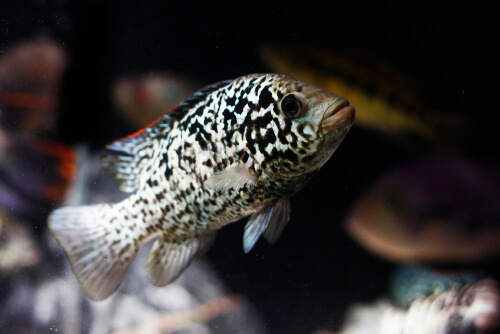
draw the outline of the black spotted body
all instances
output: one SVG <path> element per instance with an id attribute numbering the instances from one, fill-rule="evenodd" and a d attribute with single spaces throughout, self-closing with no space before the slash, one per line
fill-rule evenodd
<path id="1" fill-rule="evenodd" d="M 104 167 L 121 182 L 121 190 L 133 193 L 121 203 L 92 206 L 61 208 L 50 216 L 50 226 L 60 244 L 65 248 L 76 276 L 88 294 L 95 299 L 104 299 L 117 289 L 124 273 L 140 246 L 149 239 L 159 237 L 152 249 L 148 263 L 149 276 L 153 284 L 160 286 L 167 284 L 179 276 L 190 263 L 205 252 L 220 227 L 251 215 L 245 229 L 244 241 L 245 251 L 249 251 L 262 233 L 271 243 L 277 239 L 289 219 L 290 211 L 289 199 L 331 156 L 349 129 L 354 118 L 354 110 L 345 99 L 285 76 L 273 74 L 256 74 L 208 86 L 194 94 L 148 128 L 108 146 L 113 153 L 103 157 Z"/>
<path id="2" fill-rule="evenodd" d="M 279 156 L 273 145 L 277 137 L 275 131 L 284 133 L 281 139 L 287 144 L 286 133 L 291 131 L 291 125 L 279 121 L 276 103 L 269 102 L 298 88 L 292 87 L 283 91 L 274 90 L 264 79 L 256 77 L 253 81 L 244 80 L 231 82 L 208 95 L 206 100 L 193 105 L 165 139 L 152 169 L 152 173 L 146 182 L 152 191 L 151 202 L 166 210 L 157 212 L 162 222 L 161 230 L 172 231 L 172 234 L 183 235 L 204 232 L 208 229 L 215 230 L 228 223 L 251 214 L 257 207 L 270 200 L 290 194 L 282 193 L 277 189 L 267 189 L 279 185 L 268 184 L 256 187 L 244 187 L 238 190 L 230 189 L 221 197 L 220 191 L 204 188 L 202 183 L 210 176 L 233 164 L 245 163 L 249 156 L 259 154 L 269 164 Z M 256 175 L 262 175 L 262 170 L 255 168 Z M 222 113 L 215 113 L 222 108 Z"/>

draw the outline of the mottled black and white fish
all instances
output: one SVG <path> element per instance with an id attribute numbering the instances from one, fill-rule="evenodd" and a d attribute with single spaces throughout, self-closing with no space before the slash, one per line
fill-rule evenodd
<path id="1" fill-rule="evenodd" d="M 354 108 L 342 97 L 283 75 L 271 74 L 254 74 L 208 86 L 195 93 L 149 127 L 107 146 L 113 152 L 103 158 L 105 168 L 121 182 L 121 191 L 133 193 L 121 203 L 61 208 L 53 212 L 49 218 L 49 225 L 60 245 L 65 249 L 75 274 L 83 288 L 91 298 L 98 300 L 108 297 L 117 289 L 127 269 L 141 245 L 153 238 L 158 238 L 152 247 L 147 264 L 150 281 L 157 286 L 163 286 L 175 280 L 191 262 L 203 254 L 211 244 L 218 229 L 225 225 L 251 215 L 244 229 L 244 250 L 248 253 L 262 234 L 269 242 L 275 242 L 290 218 L 290 196 L 297 192 L 333 154 L 352 125 L 355 113 Z"/>

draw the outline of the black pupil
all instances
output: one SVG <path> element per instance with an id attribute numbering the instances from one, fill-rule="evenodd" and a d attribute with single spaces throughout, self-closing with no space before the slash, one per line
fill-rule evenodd
<path id="1" fill-rule="evenodd" d="M 291 96 L 287 96 L 284 101 L 283 106 L 284 111 L 288 113 L 293 115 L 297 114 L 300 110 L 300 107 L 299 102 L 292 94 Z"/>

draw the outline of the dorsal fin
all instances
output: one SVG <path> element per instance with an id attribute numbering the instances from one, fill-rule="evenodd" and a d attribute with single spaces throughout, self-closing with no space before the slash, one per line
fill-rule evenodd
<path id="1" fill-rule="evenodd" d="M 116 178 L 120 183 L 120 189 L 124 192 L 132 192 L 136 190 L 139 184 L 139 178 L 137 177 L 142 171 L 152 157 L 156 145 L 158 136 L 166 133 L 170 131 L 173 120 L 168 115 L 164 115 L 150 126 L 122 139 L 116 141 L 106 146 L 110 152 L 104 155 L 101 159 L 103 164 L 103 168 Z"/>
<path id="2" fill-rule="evenodd" d="M 170 111 L 168 113 L 169 116 L 177 120 L 183 117 L 190 109 L 201 101 L 205 99 L 207 95 L 219 89 L 228 85 L 232 80 L 225 80 L 212 84 L 208 85 L 202 88 L 194 93 L 188 98 L 181 102 Z"/>
<path id="3" fill-rule="evenodd" d="M 149 126 L 135 133 L 120 140 L 115 141 L 106 147 L 111 152 L 102 156 L 103 167 L 120 182 L 120 189 L 124 192 L 132 192 L 136 190 L 139 184 L 139 175 L 152 157 L 155 150 L 155 142 L 159 147 L 158 138 L 170 131 L 172 126 L 173 122 L 180 119 L 194 106 L 204 99 L 209 94 L 216 90 L 229 84 L 232 80 L 227 80 L 206 86 L 193 94 L 188 98 L 169 111 Z"/>

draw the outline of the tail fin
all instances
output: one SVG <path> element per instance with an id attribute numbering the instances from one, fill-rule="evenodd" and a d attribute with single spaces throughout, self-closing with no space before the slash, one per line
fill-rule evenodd
<path id="1" fill-rule="evenodd" d="M 135 257 L 140 245 L 134 237 L 133 230 L 126 225 L 118 210 L 119 204 L 101 204 L 90 206 L 64 207 L 54 211 L 49 218 L 49 227 L 54 234 L 58 242 L 64 249 L 68 257 L 75 275 L 88 296 L 95 300 L 101 300 L 107 298 L 117 290 L 129 265 Z"/>

